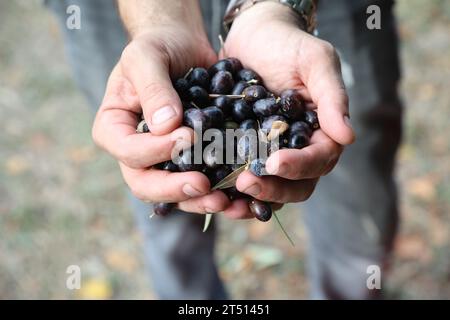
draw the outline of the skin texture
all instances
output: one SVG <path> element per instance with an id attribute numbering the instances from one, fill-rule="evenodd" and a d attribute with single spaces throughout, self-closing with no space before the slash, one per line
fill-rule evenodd
<path id="1" fill-rule="evenodd" d="M 191 144 L 194 138 L 192 130 L 181 126 L 183 112 L 180 99 L 172 86 L 170 76 L 179 77 L 192 66 L 208 66 L 217 61 L 217 57 L 210 45 L 205 34 L 198 1 L 187 0 L 181 5 L 179 1 L 162 1 L 128 0 L 119 2 L 119 8 L 125 25 L 129 31 L 131 40 L 111 74 L 107 86 L 104 99 L 95 119 L 92 131 L 92 135 L 95 142 L 118 160 L 124 179 L 135 196 L 144 201 L 151 202 L 179 202 L 180 209 L 200 213 L 223 211 L 229 204 L 229 199 L 221 192 L 210 193 L 210 186 L 207 177 L 198 172 L 172 173 L 148 168 L 162 161 L 171 159 L 170 154 L 175 141 L 182 142 L 184 146 Z M 136 134 L 135 130 L 140 112 L 142 111 L 152 133 Z M 168 114 L 160 111 L 166 107 L 172 110 L 173 117 L 163 122 L 156 116 Z"/>
<path id="2" fill-rule="evenodd" d="M 278 94 L 285 89 L 293 88 L 299 90 L 304 99 L 308 101 L 308 106 L 317 110 L 321 127 L 313 134 L 310 145 L 300 150 L 281 150 L 271 155 L 266 164 L 268 172 L 278 176 L 257 177 L 248 172 L 239 175 L 236 186 L 238 190 L 251 195 L 257 199 L 279 203 L 304 201 L 310 197 L 319 178 L 332 170 L 342 152 L 344 145 L 350 144 L 356 139 L 348 119 L 348 99 L 341 76 L 339 60 L 335 50 L 331 45 L 300 30 L 297 25 L 295 13 L 289 8 L 280 4 L 269 2 L 262 2 L 239 14 L 234 22 L 220 55 L 236 57 L 246 66 L 258 72 L 264 80 L 268 89 Z M 249 210 L 237 213 L 238 208 L 231 207 L 224 213 L 231 217 L 253 217 Z"/>
<path id="3" fill-rule="evenodd" d="M 230 202 L 223 192 L 217 191 L 211 192 L 208 178 L 199 172 L 171 173 L 150 167 L 170 158 L 170 151 L 175 144 L 186 146 L 195 141 L 192 130 L 180 126 L 182 121 L 182 106 L 169 78 L 181 77 L 191 66 L 210 66 L 218 59 L 207 40 L 198 3 L 194 0 L 170 1 L 140 0 L 120 0 L 119 7 L 122 18 L 130 34 L 131 40 L 110 76 L 103 101 L 95 120 L 92 133 L 95 142 L 118 160 L 125 181 L 135 196 L 144 201 L 153 202 L 177 202 L 180 209 L 188 212 L 205 213 L 224 212 L 230 219 L 253 218 L 245 200 Z M 241 174 L 236 185 L 239 190 L 262 200 L 274 202 L 275 209 L 280 208 L 282 203 L 304 201 L 311 195 L 320 176 L 327 174 L 335 165 L 344 146 L 353 142 L 354 134 L 346 119 L 348 112 L 347 98 L 340 74 L 339 60 L 331 45 L 313 37 L 298 29 L 293 11 L 282 4 L 263 2 L 245 11 L 236 19 L 226 40 L 225 49 L 219 54 L 239 58 L 244 65 L 255 70 L 261 75 L 269 89 L 277 93 L 288 88 L 298 88 L 311 107 L 316 107 L 322 128 L 314 133 L 310 146 L 300 150 L 280 150 L 270 157 L 267 163 L 267 171 L 279 176 L 257 177 L 248 172 Z M 152 133 L 136 134 L 135 130 L 141 111 Z"/>

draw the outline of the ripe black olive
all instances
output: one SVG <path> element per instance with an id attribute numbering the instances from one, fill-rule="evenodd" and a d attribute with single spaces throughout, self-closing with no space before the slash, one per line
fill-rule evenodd
<path id="1" fill-rule="evenodd" d="M 231 73 L 227 71 L 218 71 L 213 77 L 211 80 L 210 91 L 211 93 L 216 94 L 229 94 L 232 90 L 234 85 L 234 81 Z"/>
<path id="2" fill-rule="evenodd" d="M 254 199 L 250 200 L 249 205 L 250 211 L 254 214 L 257 219 L 263 222 L 266 222 L 270 220 L 272 216 L 272 209 L 270 204 L 269 203 Z"/>
<path id="3" fill-rule="evenodd" d="M 175 206 L 175 204 L 173 203 L 154 203 L 153 206 L 154 214 L 160 216 L 165 216 L 169 214 Z"/>

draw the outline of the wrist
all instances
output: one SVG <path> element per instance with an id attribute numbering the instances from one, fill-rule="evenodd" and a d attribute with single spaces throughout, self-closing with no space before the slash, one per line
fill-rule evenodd
<path id="1" fill-rule="evenodd" d="M 249 27 L 254 28 L 253 30 L 265 29 L 277 24 L 287 25 L 303 29 L 298 16 L 291 8 L 278 2 L 272 1 L 264 1 L 256 4 L 243 11 L 235 18 L 229 33 L 233 33 L 233 29 L 243 30 Z"/>
<path id="2" fill-rule="evenodd" d="M 153 30 L 159 30 L 163 29 L 168 30 L 185 30 L 193 33 L 204 34 L 203 21 L 199 5 L 198 0 L 190 0 L 178 1 L 170 0 L 166 1 L 152 0 L 137 0 L 133 1 L 125 0 L 118 0 L 120 14 L 124 25 L 132 39 L 139 37 L 143 34 L 149 33 Z"/>
<path id="3" fill-rule="evenodd" d="M 249 37 L 249 40 L 255 37 L 253 36 L 260 31 L 275 30 L 286 30 L 286 26 L 290 29 L 298 29 L 300 28 L 298 16 L 292 9 L 285 5 L 274 1 L 263 1 L 256 4 L 241 12 L 234 20 L 230 30 L 227 36 L 227 41 L 233 38 Z"/>

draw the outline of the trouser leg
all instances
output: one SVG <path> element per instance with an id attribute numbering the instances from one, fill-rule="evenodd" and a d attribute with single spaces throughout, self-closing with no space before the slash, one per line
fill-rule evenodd
<path id="1" fill-rule="evenodd" d="M 202 217 L 191 214 L 182 214 L 178 212 L 164 219 L 157 217 L 153 219 L 148 218 L 152 206 L 143 203 L 130 196 L 130 201 L 139 226 L 143 233 L 146 262 L 150 272 L 154 289 L 157 295 L 162 298 L 185 299 L 221 299 L 226 298 L 225 290 L 218 276 L 217 269 L 214 263 L 214 251 L 215 227 L 210 228 L 207 233 L 202 233 Z M 126 34 L 117 13 L 114 0 L 47 0 L 46 4 L 56 13 L 60 24 L 70 62 L 73 68 L 76 81 L 86 97 L 93 110 L 97 109 L 103 97 L 107 79 L 113 67 L 117 62 L 127 41 Z M 66 21 L 67 17 L 66 8 L 70 5 L 78 5 L 81 10 L 81 30 L 70 30 L 66 28 Z"/>
<path id="2" fill-rule="evenodd" d="M 331 42 L 337 47 L 343 61 L 342 67 L 349 94 L 351 117 L 357 136 L 356 143 L 347 147 L 334 171 L 321 179 L 313 196 L 305 205 L 307 210 L 306 221 L 310 239 L 308 269 L 311 286 L 311 296 L 316 299 L 337 298 L 367 299 L 380 297 L 380 290 L 369 290 L 366 284 L 368 267 L 372 265 L 379 266 L 383 276 L 385 263 L 388 257 L 397 228 L 398 217 L 396 188 L 393 173 L 395 154 L 400 140 L 402 107 L 397 95 L 397 83 L 399 79 L 399 69 L 394 21 L 390 7 L 382 7 L 382 30 L 372 31 L 366 29 L 365 20 L 367 16 L 364 11 L 352 14 L 345 10 L 340 17 L 326 12 L 329 1 L 323 0 L 320 4 L 324 12 L 319 12 L 319 36 Z M 345 6 L 343 0 L 340 5 Z"/>

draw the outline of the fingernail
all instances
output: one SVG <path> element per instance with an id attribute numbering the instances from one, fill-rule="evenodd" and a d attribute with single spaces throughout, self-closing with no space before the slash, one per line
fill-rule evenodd
<path id="1" fill-rule="evenodd" d="M 216 213 L 216 211 L 206 207 L 205 206 L 205 210 L 206 212 L 211 214 Z"/>
<path id="2" fill-rule="evenodd" d="M 204 194 L 193 187 L 189 184 L 185 184 L 182 188 L 183 192 L 190 197 L 197 197 L 202 195 Z"/>
<path id="3" fill-rule="evenodd" d="M 253 196 L 257 196 L 261 191 L 261 187 L 257 184 L 254 184 L 244 190 L 243 192 L 247 194 L 249 194 Z"/>
<path id="4" fill-rule="evenodd" d="M 158 125 L 163 123 L 176 116 L 176 112 L 174 108 L 171 106 L 165 106 L 154 112 L 152 118 L 152 125 Z"/>
<path id="5" fill-rule="evenodd" d="M 273 163 L 275 162 L 268 160 L 266 163 L 266 168 L 265 168 L 268 174 L 274 175 L 276 174 L 278 170 L 278 166 Z"/>
<path id="6" fill-rule="evenodd" d="M 353 129 L 352 124 L 351 124 L 349 116 L 345 115 L 344 118 L 344 123 L 349 127 L 352 129 Z"/>

